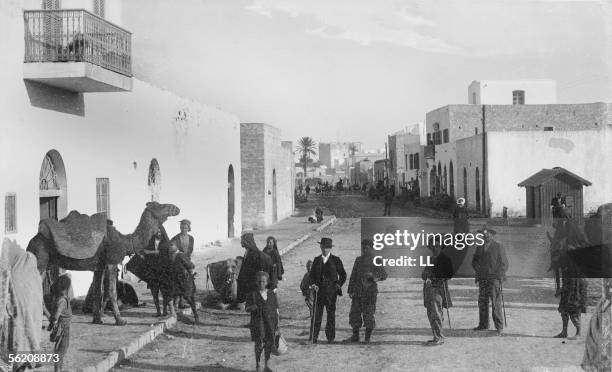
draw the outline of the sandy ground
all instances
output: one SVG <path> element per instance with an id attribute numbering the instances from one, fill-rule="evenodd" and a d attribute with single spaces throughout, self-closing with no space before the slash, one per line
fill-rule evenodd
<path id="1" fill-rule="evenodd" d="M 286 271 L 285 280 L 279 284 L 278 296 L 280 300 L 281 328 L 291 347 L 287 354 L 272 359 L 271 366 L 274 371 L 395 371 L 418 370 L 429 371 L 448 370 L 471 371 L 525 371 L 578 370 L 584 348 L 584 336 L 572 341 L 550 338 L 560 331 L 561 324 L 552 279 L 525 279 L 511 278 L 505 283 L 504 292 L 508 325 L 505 337 L 495 337 L 493 332 L 475 332 L 470 330 L 478 323 L 477 288 L 472 279 L 453 279 L 449 289 L 455 306 L 449 310 L 453 329 L 448 329 L 448 318 L 444 321 L 447 340 L 443 346 L 432 348 L 423 346 L 423 342 L 432 337 L 422 300 L 422 281 L 417 279 L 393 278 L 379 284 L 378 308 L 376 317 L 377 325 L 371 344 L 333 344 L 303 345 L 309 325 L 308 311 L 299 290 L 299 283 L 305 271 L 305 262 L 320 253 L 317 243 L 321 234 L 308 240 L 282 258 Z M 206 308 L 201 313 L 204 325 L 193 325 L 187 319 L 117 367 L 116 371 L 247 371 L 254 370 L 253 344 L 250 340 L 248 329 L 243 327 L 249 322 L 249 314 L 238 311 L 224 311 Z M 340 219 L 322 234 L 334 238 L 334 254 L 340 256 L 349 274 L 355 258 L 358 254 L 360 221 L 356 216 L 377 214 L 381 205 L 356 196 L 310 201 L 306 209 L 320 203 L 342 212 Z M 338 299 L 336 316 L 337 342 L 350 336 L 348 321 L 350 301 L 346 296 Z M 588 314 L 582 317 L 583 329 L 590 318 Z M 411 214 L 396 209 L 396 214 Z M 575 331 L 570 325 L 570 335 Z"/>

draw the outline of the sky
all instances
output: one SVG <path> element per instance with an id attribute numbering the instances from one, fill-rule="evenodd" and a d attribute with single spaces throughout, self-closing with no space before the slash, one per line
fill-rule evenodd
<path id="1" fill-rule="evenodd" d="M 124 3 L 123 26 L 133 33 L 133 68 L 135 77 L 176 93 L 236 114 L 242 122 L 263 122 L 281 128 L 284 139 L 295 141 L 304 136 L 313 137 L 317 142 L 358 141 L 373 149 L 383 147 L 387 135 L 424 120 L 426 112 L 448 104 L 467 103 L 467 87 L 473 80 L 518 79 L 555 79 L 558 87 L 558 103 L 571 103 L 612 101 L 612 1 L 520 0 L 430 0 L 424 1 L 378 0 L 131 0 Z"/>

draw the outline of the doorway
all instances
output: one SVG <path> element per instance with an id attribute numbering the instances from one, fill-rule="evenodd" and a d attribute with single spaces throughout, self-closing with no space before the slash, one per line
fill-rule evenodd
<path id="1" fill-rule="evenodd" d="M 277 182 L 276 171 L 274 168 L 272 176 L 272 214 L 273 212 L 272 219 L 273 223 L 275 223 L 278 221 L 277 200 Z"/>
<path id="2" fill-rule="evenodd" d="M 64 163 L 59 153 L 55 150 L 51 150 L 44 155 L 39 175 L 39 192 L 40 220 L 51 218 L 58 221 L 67 215 L 66 186 L 66 177 Z M 43 293 L 46 295 L 50 294 L 50 285 L 60 276 L 60 269 L 56 266 L 51 266 L 46 271 L 43 278 Z"/>
<path id="3" fill-rule="evenodd" d="M 235 186 L 233 166 L 230 163 L 228 170 L 228 214 L 228 238 L 233 238 L 235 235 L 234 226 L 235 204 Z"/>

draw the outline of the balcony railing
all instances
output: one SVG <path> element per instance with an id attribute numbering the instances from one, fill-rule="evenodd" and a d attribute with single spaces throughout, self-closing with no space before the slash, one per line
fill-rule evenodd
<path id="1" fill-rule="evenodd" d="M 85 10 L 30 10 L 24 11 L 25 35 L 25 63 L 40 62 L 88 62 L 112 71 L 131 77 L 131 33 Z"/>

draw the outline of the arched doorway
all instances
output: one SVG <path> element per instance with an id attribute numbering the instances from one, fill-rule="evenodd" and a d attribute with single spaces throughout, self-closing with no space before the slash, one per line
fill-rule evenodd
<path id="1" fill-rule="evenodd" d="M 436 168 L 434 165 L 430 172 L 429 183 L 430 181 L 430 196 L 435 195 L 436 191 Z"/>
<path id="2" fill-rule="evenodd" d="M 479 169 L 480 168 L 476 167 L 475 174 L 475 183 L 476 193 L 475 191 L 476 208 L 479 212 L 481 207 L 480 200 L 480 182 Z"/>
<path id="3" fill-rule="evenodd" d="M 275 223 L 278 221 L 277 200 L 277 180 L 276 173 L 275 169 L 273 169 L 272 180 L 272 203 L 273 223 Z"/>
<path id="4" fill-rule="evenodd" d="M 40 220 L 51 218 L 57 220 L 64 218 L 67 214 L 67 185 L 65 168 L 63 160 L 58 151 L 54 150 L 50 150 L 44 156 L 39 175 L 39 192 Z M 43 278 L 43 291 L 45 295 L 50 294 L 50 286 L 59 276 L 60 270 L 57 266 L 53 266 L 46 271 Z"/>
<path id="5" fill-rule="evenodd" d="M 468 189 L 467 174 L 467 170 L 464 166 L 463 171 L 463 196 L 466 201 L 466 208 L 468 204 L 468 202 L 467 204 L 468 198 Z"/>
<path id="6" fill-rule="evenodd" d="M 234 172 L 233 167 L 230 163 L 228 170 L 228 230 L 228 238 L 233 238 L 235 233 L 234 228 L 235 203 L 235 187 Z"/>
<path id="7" fill-rule="evenodd" d="M 442 183 L 443 192 L 446 194 L 448 194 L 447 174 L 447 169 L 446 165 L 444 165 Z"/>
<path id="8" fill-rule="evenodd" d="M 160 167 L 158 161 L 154 157 L 150 163 L 148 175 L 148 186 L 151 196 L 151 201 L 159 202 L 160 198 L 161 184 L 161 178 Z"/>
<path id="9" fill-rule="evenodd" d="M 454 197 L 454 172 L 453 163 L 454 162 L 450 161 L 449 166 L 449 195 L 453 197 Z"/>

